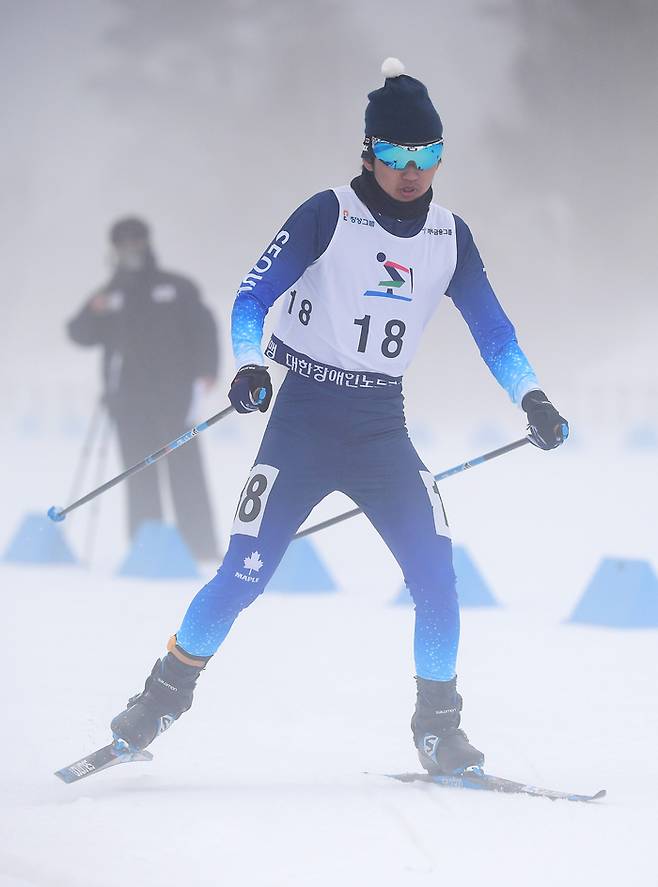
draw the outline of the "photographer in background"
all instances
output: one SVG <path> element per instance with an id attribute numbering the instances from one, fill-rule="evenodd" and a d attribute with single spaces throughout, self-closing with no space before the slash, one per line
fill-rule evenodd
<path id="1" fill-rule="evenodd" d="M 68 324 L 69 337 L 80 346 L 103 346 L 104 402 L 116 426 L 124 467 L 129 467 L 174 438 L 189 426 L 195 398 L 208 390 L 216 383 L 219 357 L 217 327 L 211 311 L 202 302 L 198 288 L 189 278 L 160 269 L 153 252 L 148 225 L 136 217 L 119 219 L 109 231 L 115 270 L 107 283 L 94 292 Z M 159 467 L 168 474 L 177 527 L 196 559 L 215 560 L 219 557 L 212 513 L 198 443 L 177 450 Z M 161 476 L 156 470 L 140 472 L 128 480 L 128 522 L 131 539 L 143 521 L 162 520 Z"/>

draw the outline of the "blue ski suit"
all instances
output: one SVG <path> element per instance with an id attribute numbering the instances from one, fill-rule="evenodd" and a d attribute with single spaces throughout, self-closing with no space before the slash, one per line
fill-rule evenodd
<path id="1" fill-rule="evenodd" d="M 343 492 L 361 508 L 399 563 L 415 606 L 414 656 L 417 676 L 443 682 L 455 677 L 460 625 L 450 533 L 437 485 L 410 441 L 405 422 L 401 379 L 378 372 L 349 372 L 351 365 L 325 365 L 312 354 L 302 354 L 274 336 L 266 350 L 268 357 L 284 364 L 289 370 L 277 396 L 256 460 L 240 497 L 228 550 L 219 571 L 193 598 L 176 637 L 178 646 L 192 656 L 209 657 L 217 651 L 239 613 L 263 592 L 294 535 L 316 504 L 333 491 Z M 279 244 L 275 263 L 258 262 L 242 284 L 233 309 L 233 344 L 237 365 L 266 362 L 261 349 L 264 316 L 279 296 L 289 290 L 291 308 L 302 275 L 324 254 L 342 221 L 339 191 L 326 191 L 312 197 L 293 213 L 274 242 Z M 468 226 L 455 215 L 450 235 L 456 237 L 457 257 L 447 293 L 464 318 L 488 366 L 515 403 L 539 384 L 516 339 L 515 331 L 492 291 Z M 357 178 L 351 186 L 363 201 L 362 218 L 402 240 L 425 230 L 427 210 L 414 219 L 394 219 L 364 197 Z M 389 299 L 412 301 L 391 287 L 378 294 Z"/>

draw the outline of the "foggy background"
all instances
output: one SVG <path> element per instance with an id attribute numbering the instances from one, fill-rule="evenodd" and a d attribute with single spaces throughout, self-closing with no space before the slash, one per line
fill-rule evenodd
<path id="1" fill-rule="evenodd" d="M 410 74 L 424 80 L 444 122 L 446 147 L 434 198 L 464 217 L 472 227 L 493 284 L 545 388 L 572 423 L 574 435 L 617 434 L 620 423 L 657 421 L 658 372 L 652 355 L 658 326 L 655 146 L 658 127 L 657 7 L 653 0 L 558 0 L 514 0 L 455 3 L 418 0 L 410 10 L 384 0 L 311 3 L 299 0 L 276 3 L 161 0 L 3 0 L 0 36 L 0 93 L 3 112 L 0 226 L 3 285 L 1 317 L 2 424 L 57 422 L 61 412 L 87 417 L 98 385 L 98 353 L 68 344 L 62 324 L 107 274 L 107 227 L 116 216 L 136 212 L 152 222 L 155 247 L 163 267 L 192 275 L 221 322 L 225 360 L 216 405 L 223 405 L 233 366 L 229 350 L 229 312 L 237 285 L 290 212 L 311 193 L 346 182 L 358 172 L 366 94 L 384 81 L 378 68 L 386 55 L 400 56 Z M 487 373 L 457 312 L 443 304 L 407 380 L 408 409 L 437 426 L 518 418 Z M 428 377 L 436 396 L 428 400 Z"/>
<path id="2" fill-rule="evenodd" d="M 445 125 L 444 160 L 434 182 L 435 198 L 470 224 L 492 283 L 545 390 L 572 426 L 569 442 L 550 454 L 529 446 L 444 482 L 442 493 L 456 543 L 467 547 L 500 607 L 464 608 L 458 669 L 466 729 L 494 773 L 564 790 L 610 792 L 597 808 L 397 784 L 379 774 L 418 768 L 408 726 L 413 704 L 412 607 L 391 606 L 402 586 L 401 570 L 365 519 L 357 518 L 311 537 L 339 593 L 290 595 L 269 590 L 243 615 L 205 676 L 192 713 L 154 745 L 154 763 L 118 767 L 75 786 L 61 786 L 52 771 L 109 741 L 108 721 L 136 690 L 214 564 L 201 564 L 199 579 L 153 581 L 115 575 L 127 552 L 124 488 L 113 489 L 58 525 L 81 562 L 93 527 L 97 529 L 91 566 L 2 562 L 4 669 L 0 705 L 6 720 L 0 756 L 0 887 L 115 887 L 119 884 L 216 886 L 218 878 L 241 887 L 478 884 L 548 887 L 593 882 L 617 887 L 632 872 L 637 887 L 656 885 L 655 799 L 658 788 L 655 630 L 565 624 L 603 558 L 636 558 L 658 570 L 655 503 L 658 499 L 657 255 L 658 7 L 656 0 L 414 0 L 310 0 L 0 0 L 0 502 L 0 557 L 26 515 L 70 503 L 72 479 L 100 387 L 100 349 L 76 347 L 66 339 L 65 322 L 109 275 L 107 230 L 116 217 L 136 213 L 150 222 L 160 265 L 194 278 L 220 323 L 222 362 L 219 384 L 197 409 L 201 420 L 224 408 L 233 371 L 228 321 L 238 283 L 301 200 L 358 175 L 367 92 L 382 85 L 382 59 L 396 55 L 426 85 Z M 458 312 L 444 299 L 404 382 L 409 428 L 424 462 L 436 472 L 525 434 L 525 419 L 488 372 Z M 237 501 L 268 416 L 228 416 L 188 446 L 201 446 L 224 547 Z M 114 441 L 106 465 L 94 453 L 80 495 L 122 470 Z M 319 521 L 351 505 L 335 493 L 310 518 Z"/>

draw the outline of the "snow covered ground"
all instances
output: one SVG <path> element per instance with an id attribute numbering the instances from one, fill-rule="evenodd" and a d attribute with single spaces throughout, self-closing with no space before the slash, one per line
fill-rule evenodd
<path id="1" fill-rule="evenodd" d="M 597 629 L 564 624 L 602 555 L 645 556 L 657 567 L 655 542 L 656 454 L 624 455 L 619 447 L 597 452 L 574 442 L 572 449 L 546 456 L 529 448 L 445 482 L 442 489 L 457 541 L 468 545 L 503 607 L 464 611 L 459 672 L 465 702 L 464 725 L 474 742 L 485 750 L 490 772 L 559 789 L 610 792 L 605 800 L 589 805 L 399 784 L 381 774 L 418 769 L 408 726 L 413 704 L 412 611 L 391 605 L 401 582 L 394 563 L 362 518 L 317 536 L 316 545 L 341 587 L 340 593 L 318 596 L 288 596 L 267 592 L 241 619 L 201 679 L 193 710 L 153 745 L 154 762 L 119 767 L 71 786 L 61 785 L 52 772 L 108 741 L 108 722 L 143 680 L 200 582 L 140 582 L 112 577 L 123 543 L 106 530 L 120 519 L 121 493 L 108 494 L 93 568 L 0 565 L 3 608 L 2 753 L 0 757 L 0 886 L 5 887 L 167 887 L 175 885 L 255 887 L 387 885 L 629 885 L 652 887 L 658 883 L 658 851 L 655 840 L 658 788 L 657 631 Z M 43 509 L 62 495 L 51 466 L 65 464 L 70 445 L 53 439 L 48 460 L 30 459 L 44 443 L 5 439 L 7 504 L 0 529 L 3 548 L 24 511 Z M 206 442 L 210 462 L 220 453 L 235 469 L 221 481 L 230 490 L 221 504 L 223 530 L 228 527 L 233 500 L 253 452 L 250 440 L 220 437 L 223 443 Z M 472 442 L 427 443 L 424 456 L 438 470 L 479 451 Z M 335 500 L 319 516 L 343 506 Z"/>

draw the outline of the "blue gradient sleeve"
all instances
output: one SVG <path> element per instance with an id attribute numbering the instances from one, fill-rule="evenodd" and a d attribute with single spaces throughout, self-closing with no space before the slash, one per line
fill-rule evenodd
<path id="1" fill-rule="evenodd" d="M 249 364 L 264 364 L 265 360 L 262 352 L 262 343 L 264 320 L 269 310 L 277 299 L 296 282 L 306 269 L 323 254 L 332 238 L 338 219 L 339 210 L 338 199 L 333 191 L 329 190 L 314 195 L 296 209 L 241 283 L 233 306 L 231 324 L 232 345 L 237 368 Z"/>
<path id="2" fill-rule="evenodd" d="M 519 405 L 526 392 L 541 387 L 532 367 L 518 344 L 514 328 L 501 306 L 489 282 L 480 256 L 469 228 L 461 218 L 455 216 L 455 229 L 457 241 L 457 262 L 455 272 L 447 290 L 448 294 L 466 322 L 483 359 L 498 382 L 507 392 L 513 402 Z"/>

